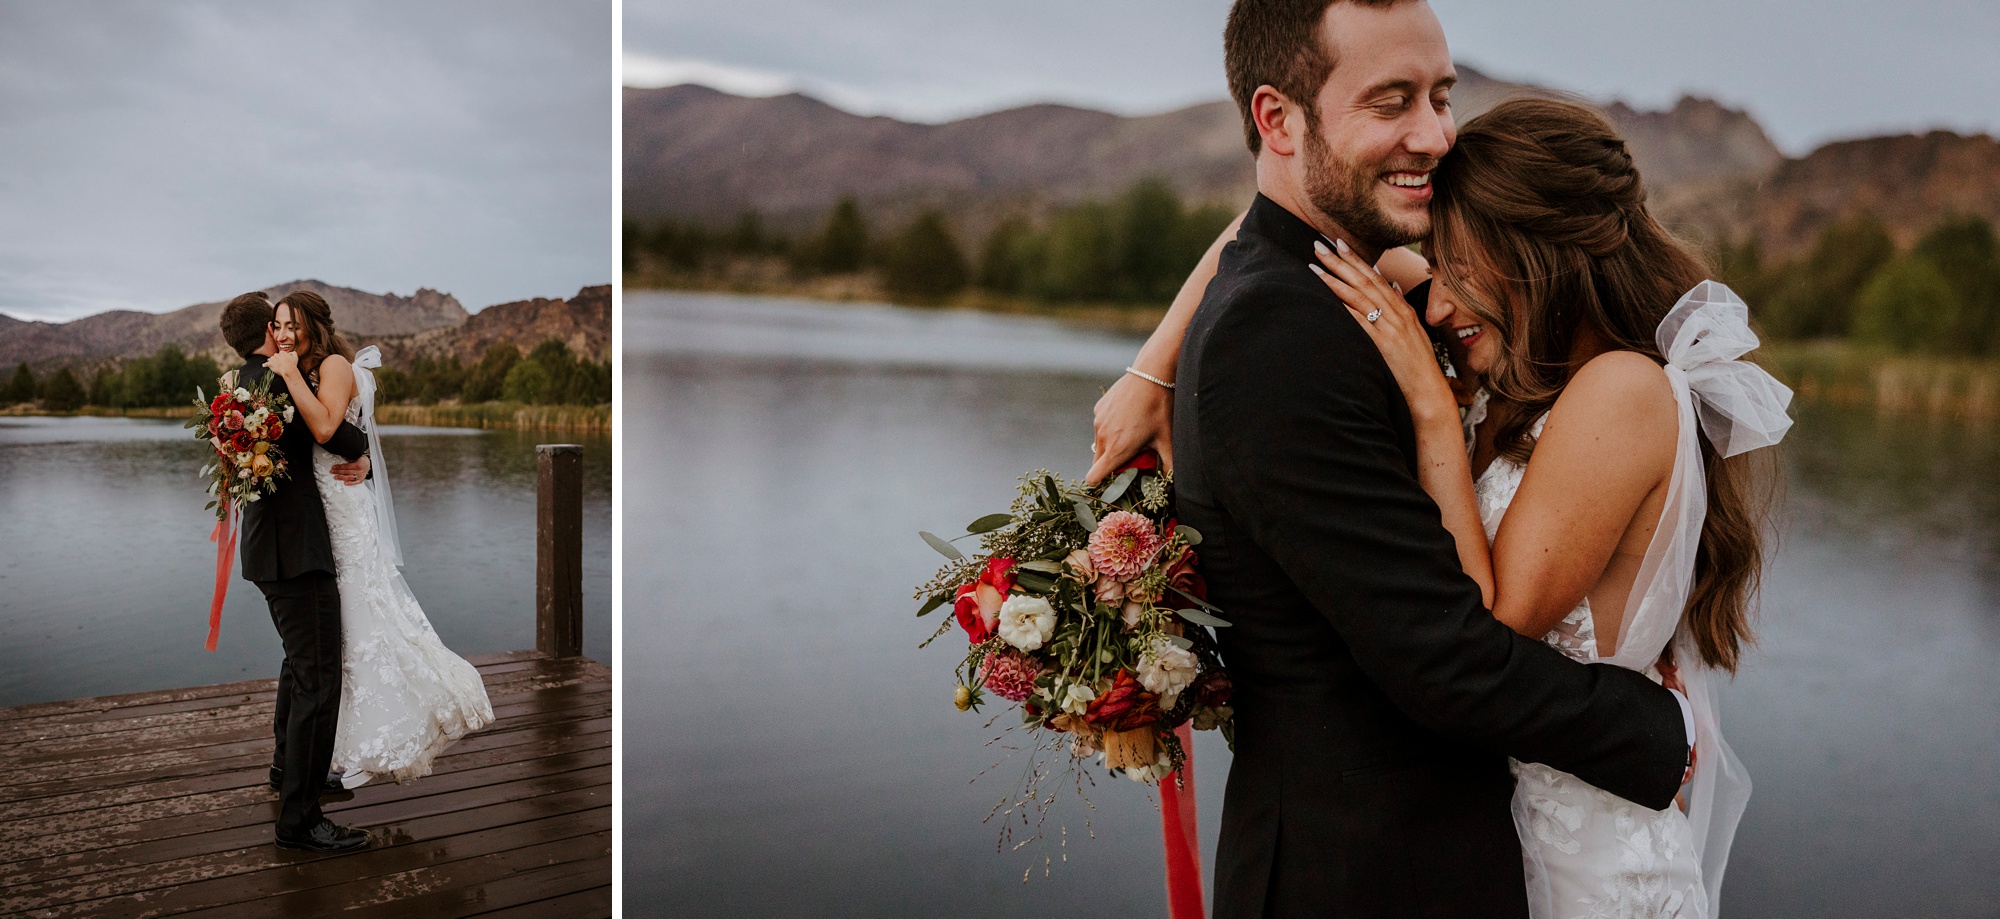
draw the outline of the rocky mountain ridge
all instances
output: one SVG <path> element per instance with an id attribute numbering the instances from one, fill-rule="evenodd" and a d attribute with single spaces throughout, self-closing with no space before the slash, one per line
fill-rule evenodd
<path id="1" fill-rule="evenodd" d="M 609 284 L 585 288 L 569 300 L 535 299 L 491 306 L 470 314 L 451 294 L 423 288 L 408 296 L 372 293 L 313 280 L 298 280 L 266 288 L 274 300 L 298 289 L 312 290 L 327 299 L 338 327 L 352 345 L 379 344 L 392 362 L 422 354 L 476 356 L 494 341 L 509 340 L 526 349 L 552 336 L 592 360 L 603 360 L 608 352 L 611 332 Z M 38 367 L 67 364 L 81 367 L 151 354 L 167 343 L 177 345 L 190 354 L 207 353 L 226 364 L 237 359 L 221 337 L 218 320 L 227 300 L 216 300 L 160 314 L 118 309 L 63 323 L 20 320 L 0 313 L 0 368 L 25 363 Z"/>

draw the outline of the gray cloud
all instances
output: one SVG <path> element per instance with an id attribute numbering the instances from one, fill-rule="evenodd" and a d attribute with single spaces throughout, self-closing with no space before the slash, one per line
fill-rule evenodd
<path id="1" fill-rule="evenodd" d="M 422 285 L 452 292 L 471 308 L 532 296 L 566 296 L 582 285 L 608 282 L 612 266 L 612 18 L 609 0 L 586 2 L 143 2 L 50 3 L 0 0 L 0 269 L 0 313 L 61 321 L 112 308 L 165 310 L 303 276 L 368 290 L 407 293 Z"/>
<path id="2" fill-rule="evenodd" d="M 1941 126 L 1974 133 L 2000 130 L 1993 93 L 2000 83 L 2000 5 L 1988 0 L 1824 0 L 1806 5 L 1793 0 L 1540 0 L 1497 4 L 1491 0 L 1432 0 L 1459 59 L 1506 78 L 1528 79 L 1595 96 L 1661 108 L 1688 91 L 1751 110 L 1786 150 L 1798 155 L 1827 140 Z M 1021 0 L 1004 4 L 899 0 L 741 0 L 725 5 L 669 0 L 626 0 L 625 51 L 671 62 L 694 61 L 764 72 L 851 108 L 937 121 L 1030 101 L 1066 101 L 1128 113 L 1155 111 L 1223 96 L 1220 36 L 1226 0 Z"/>

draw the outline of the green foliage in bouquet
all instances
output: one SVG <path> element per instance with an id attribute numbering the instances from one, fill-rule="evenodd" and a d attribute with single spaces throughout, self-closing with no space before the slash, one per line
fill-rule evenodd
<path id="1" fill-rule="evenodd" d="M 1205 599 L 1206 588 L 1195 566 L 1200 534 L 1172 517 L 1171 477 L 1149 454 L 1100 485 L 1090 488 L 1041 470 L 1025 475 L 1009 511 L 977 518 L 954 540 L 919 534 L 948 561 L 931 580 L 917 589 L 920 618 L 947 606 L 953 614 L 924 645 L 959 625 L 970 639 L 966 655 L 956 667 L 955 701 L 962 710 L 977 709 L 991 693 L 1018 704 L 1026 727 L 1066 734 L 1074 761 L 1102 752 L 1106 765 L 1142 781 L 1158 781 L 1182 767 L 1186 756 L 1174 730 L 1188 721 L 1197 729 L 1219 729 L 1233 742 L 1228 681 L 1209 630 L 1229 625 Z M 968 555 L 952 543 L 976 536 L 979 550 Z"/>

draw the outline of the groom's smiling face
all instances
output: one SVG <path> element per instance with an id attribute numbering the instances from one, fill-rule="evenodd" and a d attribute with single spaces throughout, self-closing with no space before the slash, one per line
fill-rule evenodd
<path id="1" fill-rule="evenodd" d="M 1428 4 L 1419 0 L 1378 7 L 1348 2 L 1330 5 L 1320 20 L 1319 38 L 1330 51 L 1334 66 L 1311 105 L 1311 114 L 1304 121 L 1297 167 L 1306 200 L 1361 243 L 1386 249 L 1424 238 L 1430 230 L 1431 173 L 1455 141 L 1456 127 L 1448 97 L 1457 78 L 1442 28 Z"/>

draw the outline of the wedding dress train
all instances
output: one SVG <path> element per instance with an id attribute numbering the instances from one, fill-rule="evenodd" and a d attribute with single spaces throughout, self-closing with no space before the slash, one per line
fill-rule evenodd
<path id="1" fill-rule="evenodd" d="M 334 478 L 330 468 L 341 459 L 319 447 L 313 449 L 313 472 L 325 506 L 342 604 L 343 680 L 332 766 L 350 788 L 381 775 L 403 783 L 430 773 L 434 758 L 454 741 L 494 720 L 491 705 L 477 669 L 443 645 L 398 569 L 392 518 L 374 490 L 386 487 L 387 479 L 372 410 L 373 387 L 366 365 L 380 361 L 368 347 L 356 361 L 359 392 L 348 408 L 348 418 L 370 431 L 375 480 L 350 487 Z"/>

